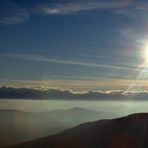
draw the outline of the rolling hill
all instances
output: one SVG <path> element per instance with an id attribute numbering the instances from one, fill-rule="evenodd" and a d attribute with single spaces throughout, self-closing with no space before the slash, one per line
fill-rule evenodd
<path id="1" fill-rule="evenodd" d="M 0 147 L 7 145 L 17 144 L 25 141 L 29 141 L 37 138 L 44 137 L 50 135 L 55 134 L 64 130 L 75 126 L 81 123 L 90 121 L 94 121 L 98 119 L 113 117 L 115 115 L 109 114 L 111 113 L 99 112 L 94 110 L 90 110 L 82 108 L 75 107 L 75 108 L 68 109 L 58 110 L 43 112 L 30 112 L 15 110 L 1 110 L 0 113 L 0 120 L 1 118 L 0 126 Z"/>
<path id="2" fill-rule="evenodd" d="M 79 125 L 73 128 L 66 130 L 65 131 L 58 134 L 54 135 L 28 142 L 18 145 L 10 147 L 8 148 L 147 148 L 148 144 L 148 113 L 139 113 L 131 115 L 125 117 L 114 119 L 105 120 L 101 120 L 93 122 L 89 122 L 82 124 Z"/>

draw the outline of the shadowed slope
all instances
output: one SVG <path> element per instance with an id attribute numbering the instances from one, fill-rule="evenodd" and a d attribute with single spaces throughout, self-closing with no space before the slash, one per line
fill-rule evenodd
<path id="1" fill-rule="evenodd" d="M 102 120 L 94 122 L 90 122 L 82 124 L 71 129 L 65 131 L 59 134 L 39 139 L 29 142 L 23 143 L 12 148 L 146 148 L 148 145 L 148 114 L 146 113 L 139 113 L 116 119 L 108 120 Z"/>
<path id="2" fill-rule="evenodd" d="M 81 123 L 87 122 L 90 121 L 94 121 L 98 119 L 108 118 L 112 118 L 116 116 L 118 116 L 110 113 L 96 111 L 94 110 L 90 110 L 82 108 L 75 107 L 70 109 L 56 110 L 44 112 L 30 112 L 15 110 L 0 110 L 0 120 L 1 118 L 0 125 L 0 147 L 8 145 L 12 145 L 21 143 L 26 141 L 30 141 L 34 139 L 51 135 L 58 133 L 64 130 L 75 126 Z"/>

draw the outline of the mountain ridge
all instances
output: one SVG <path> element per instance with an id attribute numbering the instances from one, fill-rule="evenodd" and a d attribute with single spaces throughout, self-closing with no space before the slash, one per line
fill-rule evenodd
<path id="1" fill-rule="evenodd" d="M 23 143 L 19 145 L 10 147 L 8 148 L 62 148 L 113 148 L 146 148 L 148 144 L 148 113 L 137 113 L 135 114 L 129 115 L 127 116 L 114 119 L 109 119 L 101 120 L 93 122 L 89 122 L 82 124 L 79 125 L 73 128 L 66 130 L 65 131 L 58 134 L 42 138 L 29 142 Z"/>
<path id="2" fill-rule="evenodd" d="M 75 126 L 81 123 L 98 120 L 99 119 L 112 117 L 118 115 L 112 115 L 111 113 L 107 113 L 105 112 L 92 110 L 78 107 L 72 107 L 74 108 L 56 110 L 41 112 L 33 112 L 18 110 L 8 109 L 0 110 L 0 120 L 1 118 L 0 127 L 0 147 L 8 145 L 11 145 L 21 143 L 25 141 L 29 141 L 35 139 L 55 134 L 60 132 L 64 130 Z"/>

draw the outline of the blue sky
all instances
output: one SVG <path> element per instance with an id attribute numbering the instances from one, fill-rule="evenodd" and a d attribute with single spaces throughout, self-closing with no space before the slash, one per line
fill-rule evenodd
<path id="1" fill-rule="evenodd" d="M 148 13 L 148 2 L 144 0 L 74 0 L 27 0 L 23 1 L 17 0 L 0 0 L 0 79 L 1 85 L 27 86 L 38 85 L 52 87 L 57 87 L 77 89 L 106 89 L 121 89 L 125 90 L 132 89 L 146 89 L 148 84 L 147 78 L 148 78 L 147 64 L 148 54 L 148 21 L 147 17 Z"/>

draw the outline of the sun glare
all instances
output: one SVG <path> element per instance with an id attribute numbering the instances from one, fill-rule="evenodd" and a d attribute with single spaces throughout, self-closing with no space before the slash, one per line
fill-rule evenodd
<path id="1" fill-rule="evenodd" d="M 146 46 L 145 44 L 144 52 L 144 56 L 143 54 L 144 57 L 146 62 L 148 62 L 148 44 Z"/>

